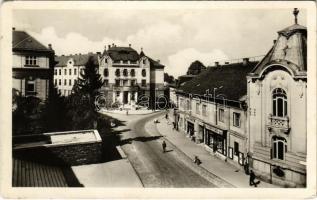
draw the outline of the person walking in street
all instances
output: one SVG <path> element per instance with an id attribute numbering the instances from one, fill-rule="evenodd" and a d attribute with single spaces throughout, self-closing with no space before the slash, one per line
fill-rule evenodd
<path id="1" fill-rule="evenodd" d="M 163 152 L 164 154 L 166 151 L 166 146 L 167 146 L 165 141 L 163 140 L 162 144 Z"/>
<path id="2" fill-rule="evenodd" d="M 167 121 L 168 119 L 168 113 L 166 113 L 165 118 Z"/>
<path id="3" fill-rule="evenodd" d="M 250 170 L 250 175 L 249 184 L 250 186 L 254 185 L 254 187 L 258 187 L 256 186 L 261 182 L 259 181 L 255 182 L 256 177 L 253 171 L 254 170 Z"/>

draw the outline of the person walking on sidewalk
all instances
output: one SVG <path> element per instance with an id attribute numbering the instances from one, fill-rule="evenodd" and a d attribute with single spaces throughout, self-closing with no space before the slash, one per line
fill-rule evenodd
<path id="1" fill-rule="evenodd" d="M 254 187 L 258 187 L 256 186 L 261 182 L 259 181 L 255 182 L 256 177 L 253 171 L 254 170 L 250 170 L 250 175 L 249 184 L 250 186 L 254 185 Z"/>
<path id="2" fill-rule="evenodd" d="M 165 141 L 163 140 L 162 144 L 163 152 L 164 154 L 166 151 L 166 146 L 167 146 Z"/>

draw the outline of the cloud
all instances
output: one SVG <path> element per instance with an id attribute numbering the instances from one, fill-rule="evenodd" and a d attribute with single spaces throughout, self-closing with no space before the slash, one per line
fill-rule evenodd
<path id="1" fill-rule="evenodd" d="M 186 74 L 187 70 L 191 63 L 197 60 L 201 61 L 206 67 L 210 64 L 211 60 L 224 60 L 228 59 L 228 56 L 222 51 L 218 49 L 214 49 L 208 52 L 201 52 L 193 48 L 188 48 L 179 51 L 176 53 L 172 55 L 168 56 L 168 64 L 165 70 L 167 72 L 175 77 Z"/>

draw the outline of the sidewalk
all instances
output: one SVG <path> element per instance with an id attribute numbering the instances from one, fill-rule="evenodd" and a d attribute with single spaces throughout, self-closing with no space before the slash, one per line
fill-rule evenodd
<path id="1" fill-rule="evenodd" d="M 203 144 L 197 144 L 193 142 L 188 138 L 180 131 L 173 130 L 171 121 L 168 122 L 163 115 L 158 118 L 160 122 L 156 124 L 157 130 L 163 136 L 172 143 L 180 150 L 188 156 L 193 159 L 197 155 L 203 163 L 199 166 L 202 167 L 211 173 L 217 176 L 230 183 L 236 187 L 243 188 L 254 188 L 253 186 L 249 186 L 249 176 L 245 174 L 243 169 L 240 169 L 214 156 L 206 150 Z M 260 188 L 273 188 L 279 186 L 273 185 L 262 181 L 258 186 Z"/>

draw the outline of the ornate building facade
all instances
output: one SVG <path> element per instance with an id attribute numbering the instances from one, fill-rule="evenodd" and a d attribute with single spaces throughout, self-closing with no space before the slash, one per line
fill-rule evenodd
<path id="1" fill-rule="evenodd" d="M 262 178 L 274 183 L 291 186 L 304 186 L 306 181 L 307 132 L 306 119 L 307 109 L 307 58 L 306 54 L 307 40 L 307 32 L 306 27 L 299 25 L 296 19 L 298 12 L 295 8 L 295 24 L 284 29 L 278 32 L 278 37 L 271 49 L 263 59 L 252 72 L 248 75 L 248 100 L 250 117 L 249 118 L 249 128 L 251 145 L 250 150 L 252 157 L 252 167 Z"/>

